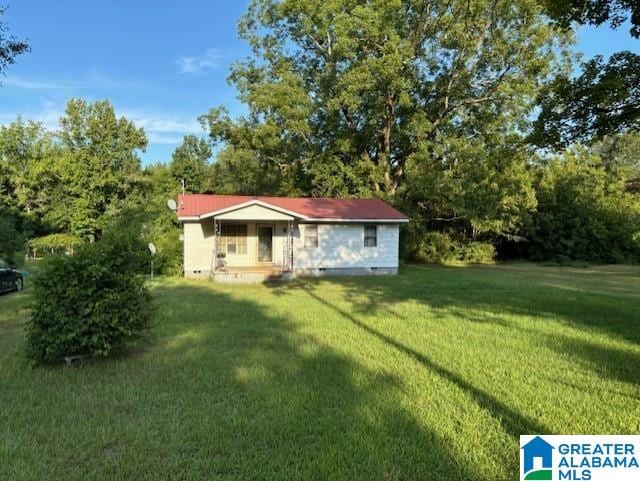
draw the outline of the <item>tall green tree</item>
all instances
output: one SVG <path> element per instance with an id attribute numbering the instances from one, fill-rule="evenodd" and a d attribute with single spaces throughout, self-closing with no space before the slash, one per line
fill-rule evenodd
<path id="1" fill-rule="evenodd" d="M 601 139 L 606 136 L 640 129 L 640 55 L 627 51 L 614 53 L 605 64 L 603 56 L 597 56 L 584 64 L 582 73 L 573 79 L 565 75 L 560 76 L 542 92 L 539 98 L 540 112 L 533 129 L 532 141 L 540 146 L 558 149 L 577 143 L 590 143 Z"/>
<path id="2" fill-rule="evenodd" d="M 42 124 L 30 121 L 26 122 L 20 118 L 6 126 L 0 126 L 0 198 L 4 199 L 6 205 L 12 206 L 22 211 L 28 216 L 41 216 L 45 215 L 51 200 L 49 196 L 52 184 L 56 182 L 53 166 L 60 152 L 54 142 L 53 135 L 45 130 Z"/>
<path id="3" fill-rule="evenodd" d="M 212 189 L 215 193 L 222 194 L 260 195 L 285 193 L 291 195 L 304 194 L 305 192 L 283 184 L 280 170 L 273 163 L 263 162 L 250 150 L 229 146 L 218 154 L 216 161 L 212 166 Z"/>
<path id="4" fill-rule="evenodd" d="M 0 260 L 10 263 L 19 264 L 24 257 L 24 251 L 28 229 L 24 224 L 24 220 L 16 210 L 6 206 L 0 199 Z"/>
<path id="5" fill-rule="evenodd" d="M 211 187 L 211 172 L 209 161 L 212 155 L 211 147 L 208 141 L 193 135 L 184 136 L 182 144 L 175 149 L 172 155 L 172 159 L 170 165 L 171 174 L 177 183 L 184 181 L 185 187 L 189 192 L 200 193 L 205 191 Z"/>
<path id="6" fill-rule="evenodd" d="M 0 5 L 0 74 L 5 73 L 8 66 L 15 63 L 15 58 L 20 55 L 29 52 L 30 48 L 26 41 L 17 39 L 15 36 L 10 34 L 7 24 L 2 19 L 8 7 Z"/>
<path id="7" fill-rule="evenodd" d="M 137 151 L 145 145 L 144 133 L 129 121 L 115 116 L 112 106 L 107 102 L 89 103 L 79 100 L 69 102 L 66 114 L 61 120 L 61 132 L 49 132 L 40 124 L 20 119 L 0 129 L 0 257 L 18 262 L 24 252 L 26 240 L 52 233 L 79 236 L 86 241 L 96 239 L 103 229 L 126 216 L 146 242 L 154 242 L 158 248 L 155 267 L 166 273 L 179 273 L 181 264 L 181 246 L 176 216 L 165 206 L 168 199 L 177 197 L 179 185 L 172 175 L 169 165 L 155 165 L 141 171 Z"/>
<path id="8" fill-rule="evenodd" d="M 135 207 L 138 212 L 143 212 L 142 232 L 143 238 L 148 242 L 153 242 L 157 249 L 157 254 L 154 260 L 157 271 L 167 274 L 177 274 L 181 272 L 183 248 L 180 238 L 181 230 L 175 213 L 167 207 L 167 199 L 177 199 L 180 190 L 168 166 L 164 164 L 157 164 L 146 167 L 144 171 L 145 186 L 144 193 L 140 205 Z"/>
<path id="9" fill-rule="evenodd" d="M 230 78 L 247 106 L 248 115 L 233 120 L 223 109 L 213 109 L 206 118 L 213 141 L 223 143 L 232 162 L 241 166 L 240 156 L 250 157 L 269 172 L 276 171 L 280 178 L 279 194 L 299 191 L 314 195 L 363 196 L 376 195 L 410 207 L 416 218 L 461 216 L 473 231 L 508 229 L 518 221 L 504 219 L 531 206 L 531 192 L 525 169 L 526 151 L 518 134 L 524 130 L 538 91 L 554 69 L 562 68 L 555 52 L 567 42 L 566 34 L 549 25 L 537 0 L 486 0 L 374 1 L 365 3 L 352 0 L 254 0 L 240 23 L 240 35 L 250 43 L 254 56 L 233 66 Z M 463 194 L 465 180 L 474 180 L 472 195 Z M 475 200 L 492 199 L 491 209 Z M 496 151 L 501 168 L 494 169 Z M 514 187 L 502 191 L 497 184 Z M 513 157 L 500 154 L 509 150 Z"/>
<path id="10" fill-rule="evenodd" d="M 605 137 L 593 147 L 594 151 L 600 156 L 603 166 L 609 175 L 618 180 L 624 182 L 627 191 L 636 194 L 640 194 L 640 132 L 637 131 Z"/>
<path id="11" fill-rule="evenodd" d="M 549 14 L 565 28 L 570 28 L 573 22 L 598 26 L 608 24 L 613 28 L 618 28 L 628 20 L 630 24 L 630 34 L 636 38 L 640 37 L 640 3 L 636 0 L 545 0 Z"/>
<path id="12" fill-rule="evenodd" d="M 147 140 L 143 130 L 124 117 L 117 117 L 111 104 L 107 101 L 88 102 L 78 99 L 68 101 L 65 114 L 60 121 L 59 138 L 63 152 L 57 164 L 57 174 L 61 180 L 55 195 L 57 208 L 52 217 L 59 227 L 88 240 L 95 240 L 104 226 L 105 215 L 119 210 L 130 195 L 140 188 L 141 176 L 140 161 L 137 152 L 146 148 Z"/>
<path id="13" fill-rule="evenodd" d="M 50 191 L 56 180 L 52 166 L 55 164 L 57 150 L 51 134 L 45 130 L 41 124 L 30 122 L 25 122 L 19 118 L 13 123 L 0 127 L 0 257 L 18 264 L 24 255 L 26 239 L 49 232 L 45 220 L 51 204 Z"/>

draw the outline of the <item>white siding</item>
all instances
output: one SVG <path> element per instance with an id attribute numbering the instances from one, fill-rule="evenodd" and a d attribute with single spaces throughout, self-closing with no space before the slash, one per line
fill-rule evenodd
<path id="1" fill-rule="evenodd" d="M 294 268 L 310 269 L 325 268 L 337 268 L 398 267 L 399 229 L 398 224 L 377 224 L 377 247 L 364 247 L 364 224 L 318 224 L 318 248 L 304 248 L 304 232 L 305 224 L 300 224 L 294 233 Z"/>
<path id="2" fill-rule="evenodd" d="M 286 240 L 287 235 L 286 231 L 287 227 L 287 222 L 277 222 L 273 224 L 275 225 L 273 244 L 273 252 L 274 264 L 278 266 L 282 266 L 284 261 L 284 251 Z M 257 244 L 257 237 L 256 239 L 256 246 Z"/>
<path id="3" fill-rule="evenodd" d="M 213 222 L 210 218 L 199 222 L 184 222 L 184 238 L 183 242 L 184 254 L 184 264 L 185 276 L 208 276 L 211 269 L 214 244 L 214 231 Z M 199 273 L 194 273 L 194 271 L 202 271 Z"/>

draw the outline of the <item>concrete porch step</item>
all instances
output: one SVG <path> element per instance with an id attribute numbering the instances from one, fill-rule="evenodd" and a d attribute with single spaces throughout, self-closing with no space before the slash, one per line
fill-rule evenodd
<path id="1" fill-rule="evenodd" d="M 216 282 L 227 283 L 254 283 L 273 282 L 289 280 L 292 278 L 292 272 L 287 270 L 270 266 L 257 266 L 255 267 L 227 268 L 226 270 L 219 270 L 213 273 L 213 278 Z"/>

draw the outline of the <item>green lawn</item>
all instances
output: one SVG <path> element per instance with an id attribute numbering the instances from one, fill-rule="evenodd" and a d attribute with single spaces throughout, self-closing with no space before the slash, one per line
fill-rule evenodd
<path id="1" fill-rule="evenodd" d="M 237 286 L 171 279 L 158 280 L 153 289 L 160 313 L 146 341 L 124 357 L 75 367 L 29 368 L 23 356 L 23 330 L 30 292 L 0 296 L 0 480 L 300 480 L 517 480 L 519 433 L 640 433 L 640 267 L 557 268 L 518 264 L 476 267 L 406 267 L 399 276 L 301 281 L 277 286 Z"/>

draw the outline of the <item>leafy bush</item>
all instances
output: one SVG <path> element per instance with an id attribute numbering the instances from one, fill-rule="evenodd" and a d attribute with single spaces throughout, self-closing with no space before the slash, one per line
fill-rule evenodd
<path id="1" fill-rule="evenodd" d="M 405 248 L 405 254 L 409 259 L 417 262 L 430 263 L 448 263 L 453 262 L 476 263 L 492 263 L 496 256 L 496 252 L 495 248 L 491 243 L 474 241 L 468 242 L 453 239 L 448 233 L 438 232 L 424 232 L 420 235 L 416 232 L 410 232 L 406 239 Z"/>
<path id="2" fill-rule="evenodd" d="M 428 263 L 441 263 L 449 261 L 454 257 L 455 249 L 455 245 L 448 234 L 439 232 L 426 232 L 419 238 L 413 239 L 412 253 L 410 257 L 413 261 Z"/>
<path id="3" fill-rule="evenodd" d="M 171 275 L 181 275 L 183 255 L 183 246 L 180 240 L 180 229 L 177 224 L 175 213 L 166 208 L 164 205 L 162 210 L 153 210 L 149 209 L 147 216 L 141 227 L 145 241 L 154 243 L 157 249 L 157 254 L 154 259 L 156 272 L 160 274 Z"/>
<path id="4" fill-rule="evenodd" d="M 134 219 L 138 223 L 142 236 L 146 243 L 153 243 L 157 249 L 157 254 L 154 259 L 155 270 L 158 274 L 171 275 L 178 275 L 182 273 L 183 245 L 180 239 L 181 230 L 175 213 L 166 206 L 167 199 L 176 198 L 178 193 L 177 183 L 167 166 L 161 164 L 147 167 L 145 174 L 149 187 L 149 191 L 146 197 L 135 203 L 129 201 L 127 211 L 128 219 Z"/>
<path id="5" fill-rule="evenodd" d="M 149 324 L 151 316 L 150 296 L 144 285 L 144 277 L 139 274 L 146 270 L 145 245 L 132 232 L 116 230 L 95 243 L 81 246 L 73 257 L 52 257 L 44 261 L 41 270 L 34 278 L 35 304 L 28 326 L 27 353 L 31 359 L 38 362 L 54 362 L 71 355 L 106 356 L 138 337 Z"/>
<path id="6" fill-rule="evenodd" d="M 179 276 L 182 272 L 183 246 L 180 237 L 180 230 L 176 228 L 165 232 L 155 238 L 155 244 L 158 250 L 155 260 L 155 267 L 158 273 L 173 276 Z"/>
<path id="7" fill-rule="evenodd" d="M 565 153 L 562 157 L 555 158 L 539 174 L 537 182 L 538 210 L 533 217 L 529 236 L 532 241 L 530 251 L 532 259 L 552 261 L 564 264 L 577 260 L 600 263 L 640 263 L 640 199 L 627 191 L 624 179 L 617 179 L 604 169 L 600 158 L 579 150 Z"/>
<path id="8" fill-rule="evenodd" d="M 496 250 L 493 244 L 485 242 L 472 242 L 468 243 L 461 243 L 456 246 L 456 256 L 457 260 L 467 263 L 490 263 L 494 261 L 496 256 Z"/>

